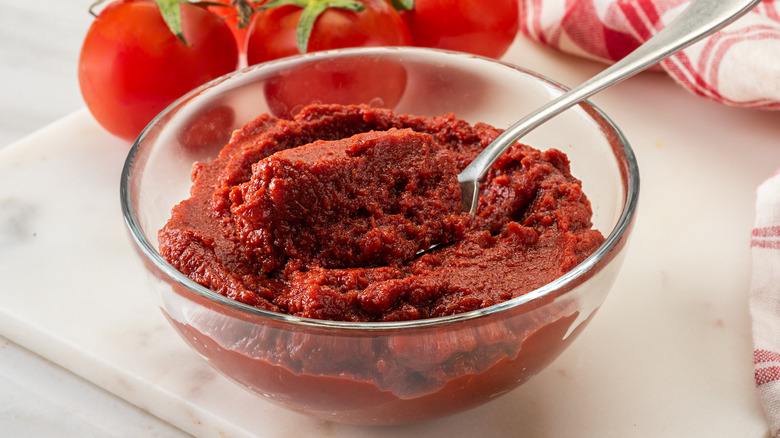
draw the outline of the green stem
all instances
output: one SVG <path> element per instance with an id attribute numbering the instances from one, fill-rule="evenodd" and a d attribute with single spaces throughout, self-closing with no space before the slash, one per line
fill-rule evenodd
<path id="1" fill-rule="evenodd" d="M 298 48 L 301 53 L 306 53 L 310 37 L 315 23 L 318 17 L 325 11 L 330 8 L 334 8 L 348 10 L 354 12 L 360 12 L 365 9 L 365 5 L 359 1 L 349 0 L 272 0 L 257 8 L 257 10 L 264 10 L 284 6 L 296 6 L 303 9 L 296 31 L 296 41 Z"/>
<path id="2" fill-rule="evenodd" d="M 163 19 L 171 31 L 180 41 L 186 45 L 189 45 L 183 34 L 181 18 L 181 3 L 186 3 L 188 0 L 154 0 L 160 11 Z"/>
<path id="3" fill-rule="evenodd" d="M 412 10 L 414 9 L 414 0 L 389 0 L 390 4 L 394 8 L 399 11 Z"/>

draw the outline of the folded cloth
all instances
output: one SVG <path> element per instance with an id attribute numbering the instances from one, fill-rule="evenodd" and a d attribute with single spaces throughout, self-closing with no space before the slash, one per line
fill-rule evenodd
<path id="1" fill-rule="evenodd" d="M 772 437 L 780 438 L 780 170 L 777 173 L 759 186 L 757 192 L 755 227 L 752 232 L 751 241 L 753 269 L 749 305 L 752 319 L 754 343 L 754 370 L 755 382 L 762 400 L 765 412 L 770 424 Z"/>
<path id="2" fill-rule="evenodd" d="M 733 106 L 780 110 L 780 0 L 764 0 L 755 9 L 720 31 L 661 62 L 659 66 L 684 87 L 697 95 Z M 609 63 L 620 59 L 651 37 L 677 16 L 692 0 L 520 0 L 521 31 L 532 40 L 563 51 Z"/>

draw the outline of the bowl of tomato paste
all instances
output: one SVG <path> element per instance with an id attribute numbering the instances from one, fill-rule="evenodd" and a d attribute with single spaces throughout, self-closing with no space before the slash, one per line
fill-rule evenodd
<path id="1" fill-rule="evenodd" d="M 532 71 L 491 59 L 432 48 L 352 48 L 303 55 L 247 67 L 196 89 L 162 112 L 137 139 L 128 156 L 121 179 L 121 201 L 127 227 L 163 314 L 183 340 L 218 371 L 255 394 L 290 409 L 330 421 L 360 424 L 403 424 L 449 415 L 478 406 L 518 387 L 552 362 L 573 342 L 602 305 L 620 269 L 636 211 L 639 188 L 638 166 L 629 143 L 608 117 L 589 102 L 565 112 L 524 137 L 497 160 L 482 183 L 477 212 L 462 212 L 457 175 L 479 152 L 517 119 L 566 91 L 564 87 Z"/>

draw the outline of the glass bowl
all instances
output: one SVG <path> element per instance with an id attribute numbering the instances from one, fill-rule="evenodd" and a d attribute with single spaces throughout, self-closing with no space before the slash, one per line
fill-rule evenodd
<path id="1" fill-rule="evenodd" d="M 232 132 L 262 113 L 287 114 L 308 103 L 365 103 L 425 117 L 450 113 L 471 123 L 484 122 L 504 129 L 527 113 L 565 91 L 563 87 L 546 78 L 513 65 L 472 55 L 421 48 L 364 48 L 315 53 L 252 66 L 216 80 L 187 94 L 159 115 L 138 138 L 127 157 L 121 180 L 121 200 L 125 222 L 164 315 L 181 337 L 215 369 L 252 392 L 295 411 L 332 421 L 361 424 L 391 424 L 408 423 L 455 413 L 480 405 L 512 390 L 549 365 L 570 345 L 603 303 L 621 266 L 637 204 L 639 181 L 636 158 L 621 132 L 601 111 L 586 102 L 554 118 L 521 140 L 537 149 L 558 148 L 569 156 L 573 175 L 581 180 L 592 205 L 594 225 L 607 239 L 589 258 L 556 280 L 522 296 L 491 307 L 452 316 L 407 322 L 362 323 L 313 320 L 265 311 L 236 302 L 199 285 L 169 265 L 158 253 L 157 233 L 170 216 L 171 207 L 189 196 L 192 163 L 213 159 Z"/>

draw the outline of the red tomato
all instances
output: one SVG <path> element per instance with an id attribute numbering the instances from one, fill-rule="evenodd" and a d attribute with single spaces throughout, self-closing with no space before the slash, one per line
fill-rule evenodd
<path id="1" fill-rule="evenodd" d="M 307 47 L 308 52 L 348 47 L 379 46 L 399 46 L 412 44 L 409 32 L 397 12 L 383 0 L 359 0 L 366 6 L 363 11 L 357 12 L 336 8 L 329 8 L 320 15 L 314 23 Z M 249 33 L 247 47 L 247 59 L 249 65 L 300 53 L 296 43 L 296 32 L 303 9 L 297 6 L 286 5 L 256 12 Z"/>
<path id="2" fill-rule="evenodd" d="M 103 9 L 88 31 L 81 50 L 78 74 L 82 95 L 91 113 L 106 130 L 121 138 L 133 140 L 154 117 L 175 100 L 195 87 L 234 70 L 238 63 L 238 53 L 233 35 L 227 25 L 216 16 L 203 7 L 187 3 L 181 3 L 182 29 L 188 46 L 174 36 L 164 21 L 155 3 L 147 0 L 124 0 L 113 2 Z"/>
<path id="3" fill-rule="evenodd" d="M 372 106 L 392 109 L 400 100 L 406 88 L 407 78 L 406 68 L 399 62 L 387 59 L 356 58 L 346 61 L 338 58 L 320 60 L 315 63 L 288 69 L 281 76 L 266 83 L 264 91 L 271 113 L 278 117 L 290 119 L 304 107 L 312 103 L 339 104 L 367 104 Z M 318 73 L 311 74 L 312 69 Z"/>
<path id="4" fill-rule="evenodd" d="M 518 31 L 518 0 L 415 0 L 413 11 L 404 11 L 400 14 L 410 31 L 415 45 L 419 46 L 461 51 L 496 58 L 501 57 L 513 42 Z"/>

